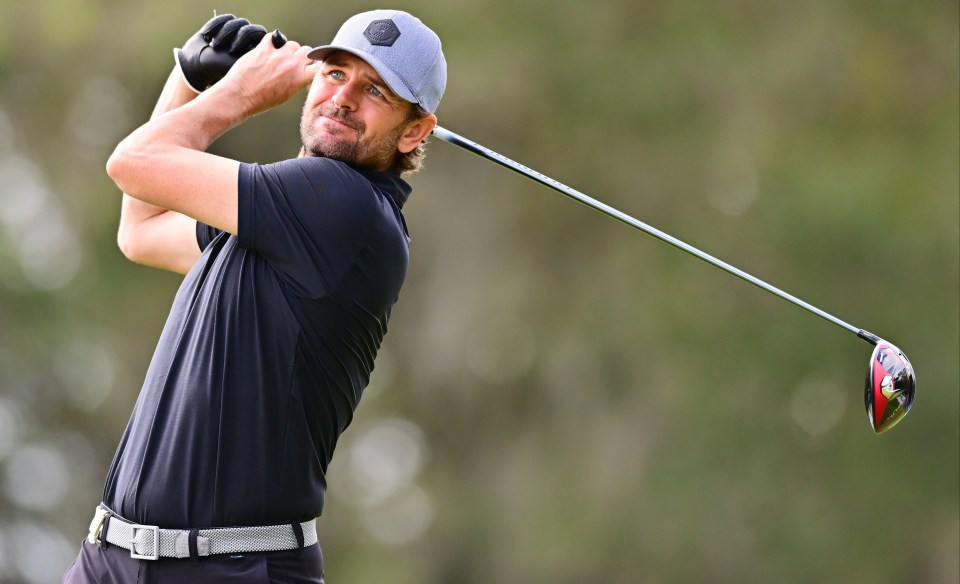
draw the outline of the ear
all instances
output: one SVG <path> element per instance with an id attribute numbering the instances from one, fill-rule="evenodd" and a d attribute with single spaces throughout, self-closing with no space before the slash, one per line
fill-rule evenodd
<path id="1" fill-rule="evenodd" d="M 437 118 L 433 113 L 426 116 L 410 122 L 401 135 L 397 145 L 397 150 L 402 153 L 405 154 L 415 149 L 421 142 L 427 138 L 437 124 Z"/>

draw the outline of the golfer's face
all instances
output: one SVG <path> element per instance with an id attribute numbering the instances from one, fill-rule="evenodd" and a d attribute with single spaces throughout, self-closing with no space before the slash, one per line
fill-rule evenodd
<path id="1" fill-rule="evenodd" d="M 395 95 L 372 67 L 360 58 L 345 52 L 337 52 L 328 57 L 314 80 L 307 97 L 301 122 L 301 138 L 308 154 L 333 158 L 360 166 L 379 169 L 388 169 L 396 152 L 398 138 L 412 106 Z"/>

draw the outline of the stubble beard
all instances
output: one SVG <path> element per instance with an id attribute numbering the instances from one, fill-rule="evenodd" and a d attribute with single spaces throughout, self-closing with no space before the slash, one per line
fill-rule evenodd
<path id="1" fill-rule="evenodd" d="M 364 122 L 331 105 L 322 105 L 313 110 L 304 109 L 301 120 L 301 138 L 304 151 L 307 155 L 335 159 L 360 169 L 385 169 L 391 165 L 397 152 L 397 146 L 402 130 L 402 126 L 395 128 L 387 137 L 366 136 L 366 126 Z M 323 116 L 339 121 L 353 130 L 352 135 L 350 131 L 345 129 L 336 135 L 332 135 L 320 129 L 317 120 Z"/>

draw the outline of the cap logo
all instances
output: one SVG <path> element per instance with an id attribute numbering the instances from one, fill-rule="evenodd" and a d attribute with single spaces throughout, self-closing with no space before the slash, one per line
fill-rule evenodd
<path id="1" fill-rule="evenodd" d="M 392 20 L 387 19 L 385 20 L 376 20 L 370 23 L 363 34 L 372 45 L 391 47 L 401 34 L 399 30 Z"/>

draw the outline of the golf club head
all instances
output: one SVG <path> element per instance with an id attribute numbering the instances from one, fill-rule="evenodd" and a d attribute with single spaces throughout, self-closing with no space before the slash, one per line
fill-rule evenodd
<path id="1" fill-rule="evenodd" d="M 870 360 L 865 387 L 865 404 L 870 425 L 878 435 L 895 426 L 908 412 L 914 400 L 916 382 L 913 367 L 904 353 L 894 345 L 880 338 L 876 344 Z"/>

